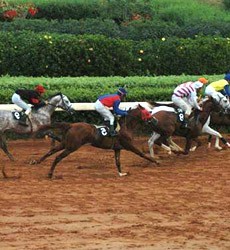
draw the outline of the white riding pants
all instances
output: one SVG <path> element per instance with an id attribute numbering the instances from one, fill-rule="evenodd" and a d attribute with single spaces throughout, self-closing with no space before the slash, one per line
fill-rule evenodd
<path id="1" fill-rule="evenodd" d="M 105 121 L 109 121 L 111 126 L 112 124 L 113 126 L 115 118 L 114 116 L 109 109 L 105 106 L 98 100 L 97 100 L 94 105 L 96 111 L 101 114 L 101 115 L 104 119 Z"/>
<path id="2" fill-rule="evenodd" d="M 31 107 L 25 102 L 21 99 L 20 95 L 19 95 L 15 93 L 14 93 L 12 97 L 12 102 L 17 105 L 24 110 L 25 110 L 25 114 L 28 115 L 31 111 Z"/>
<path id="3" fill-rule="evenodd" d="M 185 112 L 185 114 L 189 116 L 190 115 L 192 110 L 192 106 L 189 104 L 189 100 L 186 98 L 177 97 L 176 95 L 172 95 L 172 102 L 179 107 Z"/>
<path id="4" fill-rule="evenodd" d="M 219 100 L 221 96 L 222 99 L 224 96 L 222 93 L 216 91 L 213 87 L 208 85 L 205 89 L 205 95 L 210 96 L 216 100 Z"/>

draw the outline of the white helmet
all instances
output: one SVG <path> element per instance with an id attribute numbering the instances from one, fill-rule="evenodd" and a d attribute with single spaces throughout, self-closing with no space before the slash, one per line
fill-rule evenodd
<path id="1" fill-rule="evenodd" d="M 195 89 L 199 89 L 199 88 L 203 87 L 203 83 L 199 81 L 195 81 L 193 85 Z"/>

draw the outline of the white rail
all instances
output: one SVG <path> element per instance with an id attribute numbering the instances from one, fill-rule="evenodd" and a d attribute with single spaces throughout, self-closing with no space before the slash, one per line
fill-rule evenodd
<path id="1" fill-rule="evenodd" d="M 94 105 L 94 103 L 73 103 L 73 108 L 77 111 L 91 111 L 95 110 Z M 126 110 L 138 104 L 140 104 L 144 107 L 148 109 L 149 109 L 148 103 L 146 102 L 122 102 L 119 107 L 122 109 L 126 109 Z M 12 111 L 21 109 L 16 105 L 14 104 L 0 104 L 0 110 L 7 110 Z M 56 111 L 64 111 L 61 109 L 56 109 Z M 161 103 L 171 103 L 169 102 L 158 102 Z"/>

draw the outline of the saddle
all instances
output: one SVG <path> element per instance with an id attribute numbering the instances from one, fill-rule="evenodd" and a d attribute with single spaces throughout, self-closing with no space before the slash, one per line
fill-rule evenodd
<path id="1" fill-rule="evenodd" d="M 95 125 L 97 129 L 99 135 L 103 137 L 111 137 L 110 124 L 110 122 L 108 121 L 104 121 L 104 125 L 98 125 L 100 126 Z M 120 129 L 119 122 L 118 124 L 117 119 L 116 117 L 114 124 L 114 129 L 116 133 L 118 133 Z"/>
<path id="2" fill-rule="evenodd" d="M 104 125 L 100 125 L 100 126 L 95 125 L 96 128 L 99 135 L 103 137 L 109 136 L 110 134 L 109 127 Z"/>
<path id="3" fill-rule="evenodd" d="M 27 122 L 26 124 L 27 117 L 24 110 L 22 111 L 13 111 L 12 114 L 13 118 L 18 121 L 19 124 L 23 126 L 28 126 Z"/>
<path id="4" fill-rule="evenodd" d="M 185 120 L 186 120 L 185 117 L 185 113 L 181 108 L 177 107 L 173 108 L 175 109 L 175 113 L 177 114 L 177 121 L 178 121 L 183 124 L 184 124 Z"/>

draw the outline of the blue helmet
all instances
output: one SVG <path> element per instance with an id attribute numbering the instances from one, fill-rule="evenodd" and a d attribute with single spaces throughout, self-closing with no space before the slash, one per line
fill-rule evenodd
<path id="1" fill-rule="evenodd" d="M 128 93 L 126 89 L 124 88 L 119 88 L 117 93 L 121 95 L 126 95 Z"/>
<path id="2" fill-rule="evenodd" d="M 230 73 L 227 73 L 224 78 L 225 80 L 230 81 Z"/>

